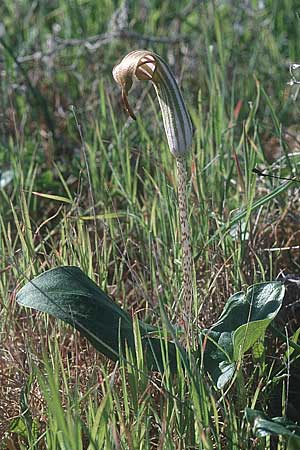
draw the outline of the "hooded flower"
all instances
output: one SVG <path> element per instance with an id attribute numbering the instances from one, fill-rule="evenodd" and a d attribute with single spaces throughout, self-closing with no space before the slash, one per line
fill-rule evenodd
<path id="1" fill-rule="evenodd" d="M 113 77 L 122 89 L 122 98 L 126 109 L 130 116 L 135 120 L 135 116 L 128 102 L 127 96 L 132 86 L 134 79 L 141 80 L 147 80 L 152 82 L 156 91 L 162 112 L 164 126 L 170 150 L 175 157 L 182 157 L 188 152 L 191 145 L 193 133 L 193 126 L 177 83 L 171 71 L 168 66 L 161 57 L 149 51 L 143 50 L 137 50 L 126 55 L 118 65 L 113 68 Z"/>

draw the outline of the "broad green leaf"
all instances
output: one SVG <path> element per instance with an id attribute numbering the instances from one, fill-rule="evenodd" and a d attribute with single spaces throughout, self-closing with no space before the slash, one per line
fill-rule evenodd
<path id="1" fill-rule="evenodd" d="M 70 324 L 82 333 L 93 344 L 96 349 L 111 359 L 116 361 L 120 356 L 120 348 L 123 353 L 126 343 L 130 349 L 135 350 L 132 318 L 128 313 L 122 309 L 76 266 L 62 266 L 47 271 L 30 281 L 17 293 L 17 300 L 19 304 L 47 313 Z M 148 336 L 148 332 L 156 329 L 140 322 L 140 326 L 146 358 L 149 367 L 161 365 L 161 341 Z M 169 360 L 171 367 L 176 367 L 176 352 L 174 344 L 168 343 Z"/>
<path id="2" fill-rule="evenodd" d="M 234 355 L 235 361 L 241 355 L 251 348 L 260 336 L 263 336 L 267 327 L 277 314 L 281 306 L 285 290 L 280 282 L 274 282 L 272 283 L 266 283 L 255 285 L 250 289 L 248 291 L 246 300 L 249 305 L 249 318 L 247 319 L 247 323 L 243 324 L 237 329 L 235 331 L 233 337 Z"/>
<path id="3" fill-rule="evenodd" d="M 208 330 L 204 330 L 202 338 L 207 339 L 204 355 L 204 362 L 205 368 L 218 388 L 222 389 L 228 381 L 232 378 L 235 368 L 235 364 L 249 348 L 253 346 L 256 341 L 264 335 L 266 329 L 270 323 L 276 316 L 282 304 L 285 288 L 281 282 L 269 282 L 251 286 L 246 293 L 242 292 L 236 293 L 228 300 L 220 317 L 216 323 Z"/>
<path id="4" fill-rule="evenodd" d="M 252 427 L 254 434 L 259 437 L 264 437 L 269 435 L 282 436 L 288 438 L 288 450 L 300 450 L 300 426 L 292 422 L 287 420 L 283 417 L 277 417 L 270 419 L 265 414 L 260 411 L 248 408 L 246 408 L 245 413 L 246 418 Z"/>

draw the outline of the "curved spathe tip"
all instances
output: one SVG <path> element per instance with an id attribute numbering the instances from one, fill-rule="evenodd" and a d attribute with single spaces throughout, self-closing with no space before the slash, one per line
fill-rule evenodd
<path id="1" fill-rule="evenodd" d="M 150 51 L 144 50 L 138 50 L 128 53 L 113 70 L 113 77 L 120 87 L 122 92 L 122 99 L 127 112 L 133 119 L 137 119 L 128 101 L 128 94 L 135 79 L 141 81 L 151 81 L 154 85 L 158 98 L 162 113 L 163 121 L 169 147 L 172 154 L 178 157 L 184 156 L 189 150 L 191 145 L 193 134 L 193 128 L 191 120 L 179 88 L 174 76 L 168 66 L 160 56 Z"/>

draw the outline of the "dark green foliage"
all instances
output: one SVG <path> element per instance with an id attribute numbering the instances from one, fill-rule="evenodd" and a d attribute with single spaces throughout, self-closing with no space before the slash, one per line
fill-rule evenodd
<path id="1" fill-rule="evenodd" d="M 246 293 L 242 292 L 236 293 L 228 300 L 222 313 L 219 319 L 210 329 L 203 332 L 203 337 L 206 341 L 204 360 L 204 366 L 219 389 L 223 388 L 226 383 L 231 379 L 235 370 L 235 364 L 250 347 L 264 334 L 267 327 L 277 314 L 281 306 L 284 295 L 285 289 L 281 282 L 271 282 L 253 285 L 249 288 Z"/>
<path id="2" fill-rule="evenodd" d="M 96 349 L 113 360 L 117 360 L 125 350 L 126 344 L 135 353 L 135 342 L 133 328 L 133 322 L 129 314 L 112 301 L 100 288 L 77 267 L 65 266 L 47 271 L 25 285 L 17 295 L 17 300 L 21 305 L 34 308 L 40 311 L 46 312 L 68 323 L 73 326 L 89 339 Z M 220 390 L 232 377 L 235 370 L 235 364 L 242 356 L 264 333 L 267 327 L 277 314 L 281 306 L 284 294 L 284 286 L 280 281 L 253 285 L 246 293 L 240 292 L 232 296 L 228 301 L 218 321 L 208 330 L 204 330 L 202 336 L 205 340 L 204 367 Z M 140 321 L 140 328 L 144 351 L 149 368 L 162 369 L 162 349 L 165 345 L 159 340 L 149 336 L 149 332 L 159 331 Z M 168 343 L 168 359 L 172 370 L 176 369 L 176 352 L 174 343 Z"/>
<path id="3" fill-rule="evenodd" d="M 109 297 L 88 277 L 77 267 L 65 266 L 55 268 L 40 275 L 29 282 L 21 289 L 17 296 L 17 300 L 21 305 L 33 308 L 50 314 L 64 321 L 73 326 L 83 334 L 93 345 L 99 351 L 115 362 L 125 350 L 126 344 L 134 353 L 135 347 L 133 329 L 133 322 L 129 314 L 123 310 Z M 150 368 L 161 369 L 162 359 L 162 350 L 160 340 L 148 337 L 148 332 L 156 330 L 140 322 L 140 328 L 146 360 Z M 172 368 L 175 368 L 176 354 L 173 343 L 168 343 L 169 360 L 173 361 Z"/>
<path id="4" fill-rule="evenodd" d="M 288 439 L 288 450 L 300 450 L 300 426 L 287 420 L 283 417 L 277 417 L 270 419 L 265 414 L 260 411 L 248 408 L 247 408 L 245 412 L 246 420 L 251 424 L 254 434 L 259 437 L 264 437 L 269 435 L 278 436 L 283 436 Z"/>

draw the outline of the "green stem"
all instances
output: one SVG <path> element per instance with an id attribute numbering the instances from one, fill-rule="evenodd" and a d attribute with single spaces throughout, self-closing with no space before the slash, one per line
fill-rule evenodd
<path id="1" fill-rule="evenodd" d="M 183 307 L 184 321 L 187 325 L 187 328 L 189 328 L 191 321 L 193 298 L 193 266 L 190 239 L 190 229 L 188 219 L 187 196 L 186 192 L 187 180 L 187 175 L 185 158 L 181 157 L 176 158 L 178 177 L 178 192 L 179 214 L 179 218 L 181 229 L 182 259 L 183 283 Z"/>

